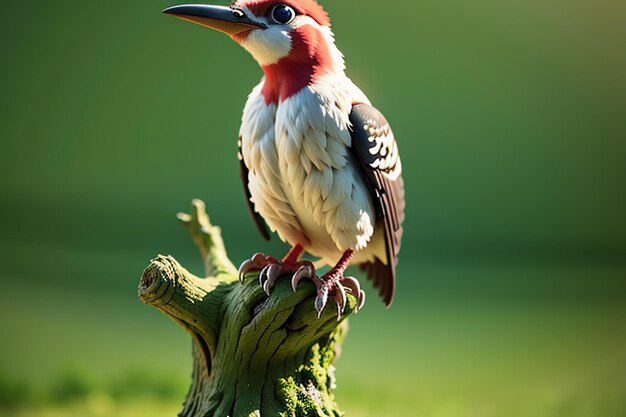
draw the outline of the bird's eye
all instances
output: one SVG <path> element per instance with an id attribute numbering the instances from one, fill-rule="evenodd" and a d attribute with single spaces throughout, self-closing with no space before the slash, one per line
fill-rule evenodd
<path id="1" fill-rule="evenodd" d="M 245 16 L 244 12 L 240 9 L 236 8 L 232 8 L 232 12 L 235 18 L 240 19 L 244 17 Z"/>
<path id="2" fill-rule="evenodd" d="M 276 23 L 283 24 L 287 24 L 291 22 L 295 18 L 296 14 L 295 10 L 291 7 L 287 5 L 283 4 L 279 4 L 274 7 L 271 12 L 271 17 Z"/>

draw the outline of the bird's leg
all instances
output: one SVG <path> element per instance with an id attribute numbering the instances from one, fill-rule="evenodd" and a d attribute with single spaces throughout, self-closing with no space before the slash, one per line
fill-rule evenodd
<path id="1" fill-rule="evenodd" d="M 306 278 L 311 280 L 315 285 L 317 289 L 317 296 L 315 302 L 315 306 L 319 317 L 327 303 L 329 295 L 336 300 L 339 318 L 343 312 L 346 304 L 346 289 L 357 299 L 357 306 L 355 312 L 362 307 L 365 300 L 365 294 L 360 288 L 359 281 L 352 277 L 345 277 L 344 273 L 348 266 L 354 254 L 353 249 L 347 249 L 335 266 L 322 276 L 317 276 L 315 269 L 311 263 L 303 263 L 295 273 L 292 279 L 292 286 L 295 292 L 301 279 Z"/>
<path id="2" fill-rule="evenodd" d="M 304 249 L 302 245 L 300 244 L 295 244 L 284 257 L 281 262 L 284 264 L 291 265 L 295 265 L 300 257 L 303 253 Z"/>
<path id="3" fill-rule="evenodd" d="M 303 265 L 311 264 L 311 261 L 299 261 L 300 256 L 304 253 L 304 247 L 300 244 L 295 244 L 280 262 L 274 262 L 269 264 L 262 269 L 259 275 L 259 283 L 267 294 L 269 295 L 277 280 L 281 276 L 294 273 Z"/>

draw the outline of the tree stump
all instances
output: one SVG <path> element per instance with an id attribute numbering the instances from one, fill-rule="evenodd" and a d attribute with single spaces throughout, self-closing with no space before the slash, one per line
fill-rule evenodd
<path id="1" fill-rule="evenodd" d="M 227 256 L 219 227 L 211 225 L 203 203 L 194 199 L 191 214 L 179 214 L 179 218 L 188 228 L 194 241 L 199 248 L 205 265 L 206 278 L 195 276 L 182 267 L 173 257 L 158 255 L 143 272 L 138 291 L 140 300 L 162 311 L 190 334 L 193 340 L 193 364 L 192 381 L 183 409 L 179 415 L 185 417 L 247 417 L 254 416 L 269 417 L 338 416 L 342 414 L 334 400 L 333 390 L 335 386 L 333 361 L 339 355 L 341 344 L 347 332 L 347 318 L 357 304 L 355 298 L 349 295 L 345 313 L 338 321 L 336 309 L 327 308 L 318 320 L 314 307 L 315 289 L 311 283 L 303 282 L 295 294 L 291 289 L 289 279 L 280 279 L 269 298 L 258 284 L 258 272 L 247 275 L 244 285 L 238 281 L 236 269 Z"/>

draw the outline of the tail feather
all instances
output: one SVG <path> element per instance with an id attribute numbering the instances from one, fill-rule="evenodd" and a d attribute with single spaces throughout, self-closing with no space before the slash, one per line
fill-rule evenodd
<path id="1" fill-rule="evenodd" d="M 389 308 L 393 301 L 394 293 L 395 272 L 393 264 L 385 265 L 380 259 L 375 259 L 375 261 L 361 264 L 360 268 L 373 283 L 375 288 L 378 289 L 379 294 L 386 306 Z"/>

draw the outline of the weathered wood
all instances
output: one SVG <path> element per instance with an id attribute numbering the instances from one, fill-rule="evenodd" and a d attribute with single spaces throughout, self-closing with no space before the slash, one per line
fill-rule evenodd
<path id="1" fill-rule="evenodd" d="M 191 215 L 179 214 L 179 218 L 188 228 L 201 253 L 205 266 L 206 278 L 195 277 L 170 256 L 159 256 L 152 260 L 142 276 L 139 288 L 139 296 L 142 301 L 159 309 L 175 321 L 191 335 L 193 340 L 193 366 L 192 381 L 182 412 L 178 415 L 185 417 L 248 417 L 253 416 L 270 417 L 341 416 L 333 395 L 334 383 L 333 361 L 339 353 L 340 347 L 347 330 L 347 318 L 354 308 L 357 301 L 350 295 L 344 315 L 339 321 L 331 303 L 318 320 L 314 306 L 314 286 L 308 282 L 301 284 L 297 292 L 293 292 L 287 279 L 280 279 L 269 298 L 259 286 L 256 274 L 248 274 L 244 285 L 238 282 L 235 268 L 227 257 L 219 228 L 211 225 L 202 201 L 194 200 Z"/>

